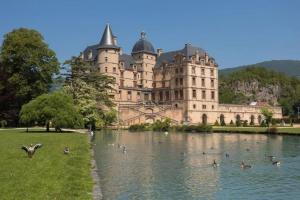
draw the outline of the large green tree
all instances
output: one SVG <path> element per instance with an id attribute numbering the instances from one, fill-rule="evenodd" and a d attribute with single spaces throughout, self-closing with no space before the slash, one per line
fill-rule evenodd
<path id="1" fill-rule="evenodd" d="M 0 50 L 0 100 L 0 119 L 2 118 L 7 119 L 10 123 L 10 125 L 15 125 L 18 120 L 18 114 L 22 105 L 30 101 L 31 99 L 48 92 L 52 83 L 52 79 L 53 75 L 59 72 L 59 64 L 54 51 L 49 48 L 42 35 L 38 31 L 24 28 L 19 28 L 7 33 L 4 37 L 3 43 Z"/>
<path id="2" fill-rule="evenodd" d="M 113 86 L 115 83 L 115 78 L 105 75 L 101 73 L 94 67 L 88 63 L 83 61 L 80 57 L 73 57 L 64 64 L 70 68 L 70 74 L 66 78 L 64 89 L 69 92 L 68 93 L 72 95 L 75 102 L 84 118 L 85 125 L 90 125 L 100 127 L 104 127 L 116 121 L 116 113 L 113 108 L 114 104 L 112 100 L 111 92 L 114 90 Z"/>
<path id="3" fill-rule="evenodd" d="M 48 132 L 49 130 L 50 124 L 58 130 L 61 130 L 61 128 L 68 128 L 68 127 L 72 128 L 78 126 L 82 126 L 82 117 L 79 113 L 74 104 L 72 97 L 63 91 L 58 91 L 48 94 L 44 94 L 32 100 L 28 103 L 23 106 L 20 113 L 20 122 L 28 126 L 35 124 L 41 125 L 45 125 Z"/>

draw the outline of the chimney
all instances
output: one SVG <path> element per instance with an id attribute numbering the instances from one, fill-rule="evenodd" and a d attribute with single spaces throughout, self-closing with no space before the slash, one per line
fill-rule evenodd
<path id="1" fill-rule="evenodd" d="M 209 54 L 205 53 L 205 62 L 208 63 L 209 59 L 208 55 Z"/>
<path id="2" fill-rule="evenodd" d="M 118 46 L 117 41 L 117 37 L 115 36 L 113 36 L 114 45 L 117 46 Z"/>
<path id="3" fill-rule="evenodd" d="M 157 56 L 159 56 L 163 53 L 163 49 L 159 48 L 158 50 L 157 48 Z"/>
<path id="4" fill-rule="evenodd" d="M 195 54 L 196 60 L 197 63 L 199 60 L 199 51 L 197 49 Z"/>

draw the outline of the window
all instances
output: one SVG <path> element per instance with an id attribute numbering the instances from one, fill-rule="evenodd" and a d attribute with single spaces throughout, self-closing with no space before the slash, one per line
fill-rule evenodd
<path id="1" fill-rule="evenodd" d="M 194 76 L 192 79 L 192 85 L 196 85 L 196 78 Z"/>
<path id="2" fill-rule="evenodd" d="M 162 86 L 164 89 L 165 85 L 165 81 L 162 81 Z"/>
<path id="3" fill-rule="evenodd" d="M 159 92 L 159 100 L 162 101 L 163 101 L 163 92 L 161 92 L 163 91 Z"/>
<path id="4" fill-rule="evenodd" d="M 212 110 L 214 110 L 214 105 L 212 105 Z"/>
<path id="5" fill-rule="evenodd" d="M 206 105 L 202 105 L 202 109 L 206 109 Z"/>
<path id="6" fill-rule="evenodd" d="M 175 91 L 175 100 L 178 100 L 178 91 Z"/>
<path id="7" fill-rule="evenodd" d="M 183 85 L 183 78 L 180 78 L 180 85 Z"/>
<path id="8" fill-rule="evenodd" d="M 155 93 L 152 93 L 152 101 L 155 101 Z"/>
<path id="9" fill-rule="evenodd" d="M 137 79 L 137 75 L 135 73 L 134 75 L 134 79 L 136 80 Z"/>
<path id="10" fill-rule="evenodd" d="M 201 86 L 204 87 L 205 87 L 205 79 L 203 77 L 201 80 Z"/>
<path id="11" fill-rule="evenodd" d="M 214 88 L 214 79 L 211 79 L 211 87 Z"/>
<path id="12" fill-rule="evenodd" d="M 108 58 L 106 56 L 105 58 L 105 62 L 108 62 Z"/>
<path id="13" fill-rule="evenodd" d="M 193 90 L 192 93 L 192 97 L 194 98 L 198 97 L 197 96 L 196 90 Z"/>
<path id="14" fill-rule="evenodd" d="M 120 87 L 124 87 L 124 80 L 120 80 Z"/>
<path id="15" fill-rule="evenodd" d="M 201 68 L 201 75 L 205 75 L 205 69 L 203 68 Z"/>
<path id="16" fill-rule="evenodd" d="M 206 99 L 206 93 L 204 89 L 202 92 L 202 99 Z"/>
<path id="17" fill-rule="evenodd" d="M 131 92 L 132 91 L 128 91 L 127 94 L 127 99 L 130 100 L 132 99 Z"/>
<path id="18" fill-rule="evenodd" d="M 156 88 L 156 83 L 154 82 L 153 84 L 153 88 Z"/>
<path id="19" fill-rule="evenodd" d="M 183 90 L 180 90 L 180 99 L 183 100 L 183 95 L 184 97 L 183 93 Z"/>
<path id="20" fill-rule="evenodd" d="M 178 68 L 176 68 L 175 71 L 176 74 L 178 74 Z"/>
<path id="21" fill-rule="evenodd" d="M 166 101 L 169 101 L 169 91 L 166 91 L 165 96 Z"/>
<path id="22" fill-rule="evenodd" d="M 183 73 L 183 68 L 180 68 L 180 73 Z"/>
<path id="23" fill-rule="evenodd" d="M 195 74 L 196 72 L 196 71 L 195 67 L 192 67 L 192 74 Z"/>
<path id="24" fill-rule="evenodd" d="M 105 67 L 105 71 L 107 74 L 108 70 L 107 67 Z"/>
<path id="25" fill-rule="evenodd" d="M 193 104 L 193 109 L 196 109 L 196 104 Z"/>
<path id="26" fill-rule="evenodd" d="M 113 67 L 113 73 L 116 73 L 116 69 L 117 68 Z"/>
<path id="27" fill-rule="evenodd" d="M 175 85 L 178 86 L 178 78 L 176 78 L 175 81 Z"/>
<path id="28" fill-rule="evenodd" d="M 213 76 L 214 76 L 214 70 L 212 68 L 210 71 L 210 75 Z"/>
<path id="29" fill-rule="evenodd" d="M 123 78 L 124 74 L 124 72 L 121 72 L 121 78 Z"/>
<path id="30" fill-rule="evenodd" d="M 137 92 L 137 99 L 140 100 L 140 92 Z"/>
<path id="31" fill-rule="evenodd" d="M 121 89 L 120 91 L 119 89 L 119 97 L 121 100 L 122 93 Z"/>
<path id="32" fill-rule="evenodd" d="M 215 92 L 213 91 L 211 91 L 211 99 L 213 99 L 214 101 L 215 97 Z"/>

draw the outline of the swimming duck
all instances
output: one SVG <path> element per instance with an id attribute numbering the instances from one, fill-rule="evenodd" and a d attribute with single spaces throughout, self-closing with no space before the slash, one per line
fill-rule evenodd
<path id="1" fill-rule="evenodd" d="M 250 165 L 246 165 L 242 160 L 240 167 L 243 169 L 247 169 L 253 167 Z"/>
<path id="2" fill-rule="evenodd" d="M 225 155 L 226 158 L 229 158 L 229 154 L 227 152 Z"/>
<path id="3" fill-rule="evenodd" d="M 272 164 L 275 165 L 280 166 L 281 162 L 280 164 L 280 161 L 272 161 Z"/>
<path id="4" fill-rule="evenodd" d="M 218 163 L 217 165 L 216 160 L 214 160 L 212 165 L 215 169 L 218 165 Z"/>
<path id="5" fill-rule="evenodd" d="M 123 153 L 127 153 L 127 150 L 125 144 L 123 147 Z"/>
<path id="6" fill-rule="evenodd" d="M 27 152 L 29 158 L 33 158 L 32 157 L 37 149 L 42 147 L 42 144 L 37 144 L 33 146 L 33 144 L 29 144 L 31 145 L 28 147 L 24 146 L 23 145 L 21 149 L 22 149 Z"/>
<path id="7" fill-rule="evenodd" d="M 167 130 L 166 132 L 164 132 L 165 135 L 169 135 L 168 134 Z"/>

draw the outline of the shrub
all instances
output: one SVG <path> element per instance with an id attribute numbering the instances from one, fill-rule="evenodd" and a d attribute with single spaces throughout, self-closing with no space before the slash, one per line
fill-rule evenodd
<path id="1" fill-rule="evenodd" d="M 218 121 L 217 119 L 214 124 L 214 126 L 220 126 L 219 122 Z"/>
<path id="2" fill-rule="evenodd" d="M 221 120 L 220 124 L 221 122 L 221 126 L 226 126 L 225 120 L 223 120 L 225 119 Z"/>
<path id="3" fill-rule="evenodd" d="M 162 120 L 164 121 L 159 120 L 155 121 L 152 125 L 151 124 L 152 130 L 157 131 L 168 131 L 170 127 L 171 121 L 171 120 L 167 118 L 168 119 Z"/>
<path id="4" fill-rule="evenodd" d="M 254 126 L 254 121 L 250 121 L 250 125 L 249 123 L 250 126 Z"/>
<path id="5" fill-rule="evenodd" d="M 279 130 L 275 127 L 271 127 L 267 129 L 267 132 L 271 134 L 276 134 L 278 131 Z"/>
<path id="6" fill-rule="evenodd" d="M 230 122 L 230 126 L 234 126 L 234 123 L 232 119 Z"/>
<path id="7" fill-rule="evenodd" d="M 246 119 L 243 123 L 243 127 L 247 127 L 248 125 L 248 121 Z"/>
<path id="8" fill-rule="evenodd" d="M 6 120 L 2 120 L 0 121 L 1 127 L 1 128 L 5 128 L 7 125 L 7 121 Z"/>
<path id="9" fill-rule="evenodd" d="M 135 132 L 136 131 L 145 131 L 150 130 L 149 124 L 147 123 L 143 123 L 141 124 L 136 124 L 132 125 L 129 127 L 129 131 Z"/>
<path id="10" fill-rule="evenodd" d="M 241 126 L 241 121 L 240 120 L 236 120 L 236 126 L 239 127 Z"/>
<path id="11" fill-rule="evenodd" d="M 268 126 L 265 121 L 266 120 L 263 120 L 260 125 L 262 127 L 267 127 Z"/>

